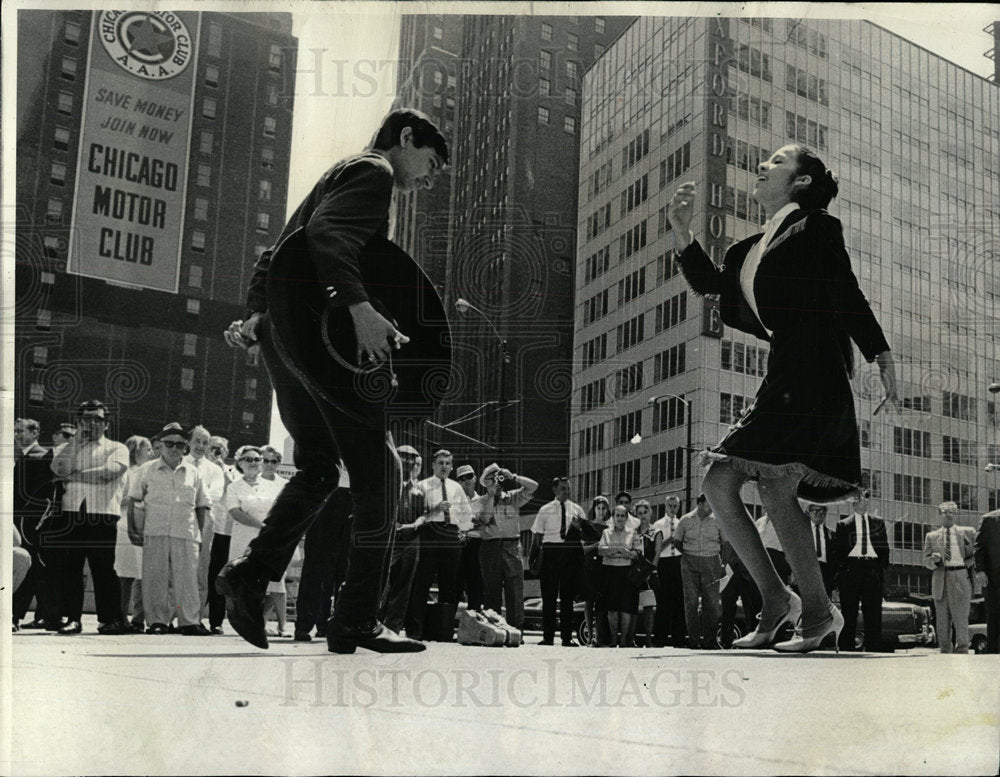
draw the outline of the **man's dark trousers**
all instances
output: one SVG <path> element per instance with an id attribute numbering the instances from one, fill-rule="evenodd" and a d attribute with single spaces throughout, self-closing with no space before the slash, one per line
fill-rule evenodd
<path id="1" fill-rule="evenodd" d="M 559 599 L 559 624 L 562 641 L 567 642 L 573 639 L 574 627 L 574 602 L 577 583 L 583 561 L 583 553 L 579 542 L 567 543 L 550 542 L 542 544 L 542 557 L 540 575 L 540 583 L 543 607 L 543 638 L 547 641 L 554 641 L 556 626 L 556 600 Z"/>
<path id="2" fill-rule="evenodd" d="M 351 494 L 347 488 L 338 488 L 327 501 L 305 535 L 304 552 L 296 606 L 295 631 L 309 633 L 315 625 L 318 635 L 324 635 L 336 587 L 346 574 L 345 556 L 350 543 L 351 505 Z"/>
<path id="3" fill-rule="evenodd" d="M 273 505 L 259 535 L 250 542 L 250 558 L 268 571 L 272 580 L 279 580 L 289 564 L 296 546 L 339 486 L 339 462 L 342 458 L 351 478 L 352 518 L 346 577 L 335 602 L 334 616 L 348 626 L 366 625 L 376 617 L 388 552 L 391 545 L 396 502 L 401 485 L 400 464 L 389 442 L 383 413 L 375 426 L 362 423 L 310 391 L 283 362 L 273 346 L 269 314 L 264 315 L 258 329 L 261 351 L 275 393 L 282 422 L 294 441 L 294 460 L 301 469 L 287 483 Z"/>

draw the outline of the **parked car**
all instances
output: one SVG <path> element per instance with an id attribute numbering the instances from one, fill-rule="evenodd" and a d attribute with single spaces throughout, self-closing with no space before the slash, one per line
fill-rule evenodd
<path id="1" fill-rule="evenodd" d="M 524 607 L 524 621 L 523 630 L 528 631 L 542 631 L 542 599 L 538 597 L 525 598 Z M 584 605 L 581 601 L 574 604 L 575 635 L 580 644 L 587 645 L 590 641 L 590 632 L 587 628 L 584 612 Z M 742 604 L 738 604 L 731 636 L 728 642 L 740 637 L 747 633 L 746 620 Z M 641 619 L 637 623 L 636 636 L 646 636 Z M 725 643 L 720 632 L 717 636 L 717 643 L 721 646 Z M 558 613 L 558 599 L 556 607 Z"/>
<path id="2" fill-rule="evenodd" d="M 932 612 L 930 607 L 912 602 L 885 600 L 882 603 L 882 622 L 881 649 L 891 651 L 900 648 L 909 648 L 919 646 L 927 646 L 935 644 L 935 637 Z M 863 608 L 859 608 L 855 641 L 855 647 L 860 650 L 864 643 Z"/>
<path id="3" fill-rule="evenodd" d="M 986 623 L 975 623 L 969 625 L 970 637 L 970 647 L 973 652 L 977 654 L 982 654 L 986 653 L 987 642 L 986 633 Z"/>

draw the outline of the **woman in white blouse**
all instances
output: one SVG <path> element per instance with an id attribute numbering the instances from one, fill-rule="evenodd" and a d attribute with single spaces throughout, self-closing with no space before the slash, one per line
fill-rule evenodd
<path id="1" fill-rule="evenodd" d="M 617 647 L 626 641 L 632 619 L 636 617 L 638 609 L 638 590 L 629 580 L 628 575 L 632 559 L 641 552 L 642 540 L 633 529 L 627 528 L 628 514 L 627 508 L 622 505 L 615 505 L 612 515 L 613 524 L 603 532 L 598 548 L 603 568 L 601 583 L 603 600 L 606 606 L 610 633 L 610 646 Z"/>
<path id="2" fill-rule="evenodd" d="M 114 569 L 120 581 L 122 614 L 125 621 L 132 612 L 131 631 L 141 634 L 145 629 L 141 587 L 142 543 L 141 535 L 134 540 L 128 533 L 128 512 L 126 500 L 122 499 L 121 518 L 118 522 Z M 123 496 L 128 494 L 129 480 L 133 472 L 151 459 L 153 455 L 152 443 L 146 437 L 133 435 L 124 442 L 129 451 L 129 467 L 121 481 Z"/>
<path id="3" fill-rule="evenodd" d="M 229 555 L 229 561 L 244 555 L 251 540 L 258 535 L 271 507 L 286 482 L 282 477 L 272 481 L 261 477 L 262 457 L 260 448 L 253 446 L 243 446 L 236 452 L 236 464 L 243 476 L 231 483 L 226 492 L 226 509 L 233 522 Z M 278 636 L 286 636 L 286 591 L 284 576 L 280 580 L 268 582 L 265 612 L 270 606 L 275 610 L 278 622 Z"/>

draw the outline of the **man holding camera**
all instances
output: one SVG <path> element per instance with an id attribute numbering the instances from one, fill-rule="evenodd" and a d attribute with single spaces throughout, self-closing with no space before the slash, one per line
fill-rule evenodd
<path id="1" fill-rule="evenodd" d="M 480 561 L 483 583 L 483 603 L 486 608 L 501 612 L 501 590 L 506 604 L 506 620 L 513 627 L 521 630 L 524 615 L 523 606 L 524 569 L 520 539 L 519 511 L 532 497 L 538 486 L 537 482 L 527 477 L 515 475 L 509 470 L 493 462 L 481 474 L 480 483 L 486 490 L 485 494 L 475 497 L 472 502 L 473 522 L 478 527 L 481 540 Z"/>

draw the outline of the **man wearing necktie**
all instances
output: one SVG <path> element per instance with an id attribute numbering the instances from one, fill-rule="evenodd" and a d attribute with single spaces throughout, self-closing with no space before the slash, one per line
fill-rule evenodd
<path id="1" fill-rule="evenodd" d="M 834 574 L 836 566 L 833 556 L 834 545 L 832 541 L 833 535 L 831 531 L 825 524 L 827 513 L 827 506 L 818 504 L 812 504 L 807 508 L 812 527 L 813 541 L 827 595 L 831 595 L 834 587 Z"/>
<path id="2" fill-rule="evenodd" d="M 461 486 L 449 477 L 453 467 L 452 453 L 441 448 L 433 456 L 433 475 L 419 482 L 419 488 L 424 494 L 424 512 L 418 534 L 420 546 L 418 563 L 410 601 L 407 637 L 422 639 L 425 631 L 438 634 L 439 641 L 451 642 L 453 635 L 453 628 L 458 599 L 458 581 L 462 549 L 459 532 L 473 529 L 470 504 Z M 438 583 L 439 623 L 426 624 L 428 594 L 435 575 Z M 410 623 L 415 633 L 410 634 Z"/>
<path id="3" fill-rule="evenodd" d="M 972 593 L 970 574 L 975 552 L 974 530 L 969 527 L 955 526 L 955 520 L 958 508 L 955 502 L 948 501 L 941 504 L 938 509 L 942 527 L 925 535 L 923 550 L 924 565 L 932 570 L 932 596 L 935 602 L 936 630 L 939 647 L 942 653 L 968 653 L 969 643 L 969 612 Z M 955 635 L 954 643 L 951 638 L 953 628 Z"/>
<path id="4" fill-rule="evenodd" d="M 583 568 L 583 553 L 580 530 L 582 522 L 586 520 L 586 514 L 580 506 L 570 500 L 570 485 L 567 477 L 555 477 L 552 482 L 555 499 L 540 508 L 532 527 L 532 554 L 541 552 L 540 582 L 543 604 L 543 640 L 538 644 L 553 645 L 555 636 L 557 598 L 559 603 L 559 621 L 562 644 L 567 647 L 574 647 L 578 644 L 573 640 L 574 622 L 573 606 L 579 577 Z"/>
<path id="5" fill-rule="evenodd" d="M 868 492 L 856 501 L 852 513 L 838 522 L 834 537 L 834 546 L 839 563 L 836 577 L 845 625 L 840 635 L 839 646 L 842 651 L 855 650 L 855 642 L 859 602 L 863 612 L 864 636 L 864 651 L 881 652 L 882 596 L 885 570 L 889 564 L 889 546 L 885 524 L 880 517 L 868 513 Z"/>
<path id="6" fill-rule="evenodd" d="M 982 517 L 975 539 L 975 556 L 978 585 L 984 588 L 987 617 L 987 640 L 986 653 L 1000 654 L 1000 510 L 993 510 Z"/>
<path id="7" fill-rule="evenodd" d="M 520 508 L 530 501 L 538 487 L 538 482 L 524 476 L 517 475 L 495 463 L 490 463 L 480 477 L 480 484 L 486 489 L 485 493 L 472 499 L 473 520 L 479 528 L 480 540 L 480 567 L 482 575 L 484 607 L 500 613 L 502 604 L 506 604 L 505 617 L 510 626 L 520 629 L 523 625 L 524 575 L 523 553 L 520 538 Z"/>

